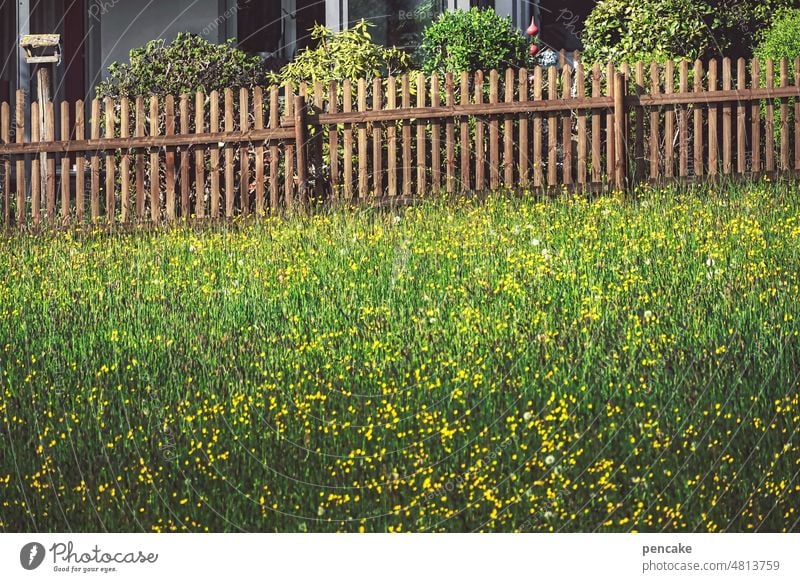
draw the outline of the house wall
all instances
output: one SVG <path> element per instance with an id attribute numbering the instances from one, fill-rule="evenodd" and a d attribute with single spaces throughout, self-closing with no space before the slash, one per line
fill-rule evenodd
<path id="1" fill-rule="evenodd" d="M 105 75 L 108 65 L 116 61 L 127 61 L 130 50 L 144 45 L 155 38 L 162 38 L 170 42 L 179 32 L 187 31 L 198 34 L 213 42 L 225 41 L 226 34 L 219 0 L 151 0 L 134 2 L 126 0 L 105 0 L 105 4 L 94 4 L 103 8 L 99 9 L 90 7 L 90 17 L 99 16 L 101 63 L 101 75 Z M 91 14 L 94 9 L 98 14 Z"/>

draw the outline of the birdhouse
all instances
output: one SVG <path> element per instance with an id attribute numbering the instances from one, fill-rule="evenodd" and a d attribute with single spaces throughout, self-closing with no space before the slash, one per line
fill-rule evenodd
<path id="1" fill-rule="evenodd" d="M 61 47 L 60 43 L 61 37 L 57 34 L 36 34 L 34 35 L 26 35 L 21 38 L 20 47 L 25 50 L 27 63 L 32 64 L 59 64 L 61 61 Z"/>

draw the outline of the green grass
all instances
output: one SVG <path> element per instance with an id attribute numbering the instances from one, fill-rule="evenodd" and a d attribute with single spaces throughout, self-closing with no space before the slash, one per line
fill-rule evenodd
<path id="1" fill-rule="evenodd" d="M 800 196 L 794 183 L 759 183 L 714 190 L 641 189 L 634 198 L 490 198 L 483 202 L 430 202 L 408 210 L 347 212 L 199 231 L 184 227 L 161 232 L 109 235 L 87 232 L 11 235 L 0 241 L 0 531 L 710 531 L 798 531 L 800 390 Z"/>

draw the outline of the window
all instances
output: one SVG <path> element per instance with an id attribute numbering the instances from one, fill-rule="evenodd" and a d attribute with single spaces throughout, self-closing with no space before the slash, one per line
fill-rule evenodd
<path id="1" fill-rule="evenodd" d="M 348 6 L 348 19 L 351 24 L 364 18 L 376 26 L 371 31 L 373 42 L 387 46 L 395 46 L 409 50 L 413 50 L 419 43 L 420 36 L 425 27 L 437 17 L 444 9 L 445 0 L 350 0 Z"/>

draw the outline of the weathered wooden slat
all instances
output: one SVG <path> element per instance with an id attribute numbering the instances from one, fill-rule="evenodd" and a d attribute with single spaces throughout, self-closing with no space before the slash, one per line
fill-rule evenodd
<path id="1" fill-rule="evenodd" d="M 99 153 L 96 149 L 90 156 L 91 176 L 90 196 L 91 214 L 92 221 L 96 221 L 100 216 L 100 162 Z M 94 99 L 91 105 L 91 136 L 93 140 L 99 140 L 100 136 L 100 100 Z"/>
<path id="2" fill-rule="evenodd" d="M 468 118 L 462 116 L 460 126 L 460 160 L 461 182 L 461 192 L 466 192 L 470 190 L 471 186 L 471 155 L 470 157 L 471 148 Z M 468 106 L 470 101 L 469 76 L 467 72 L 462 72 L 460 80 L 460 103 L 462 108 Z"/>
<path id="3" fill-rule="evenodd" d="M 608 111 L 606 118 L 606 172 L 609 182 L 613 182 L 616 156 L 614 131 L 613 96 L 615 71 L 615 67 L 613 63 L 609 62 L 606 67 L 606 95 L 611 100 L 612 106 Z"/>
<path id="4" fill-rule="evenodd" d="M 384 187 L 383 184 L 384 179 L 383 170 L 383 144 L 384 144 L 382 124 L 374 124 L 372 128 L 372 160 L 373 164 L 372 169 L 373 191 L 374 196 L 380 197 L 383 196 Z M 377 76 L 373 81 L 373 88 L 372 111 L 383 111 L 383 79 Z"/>
<path id="5" fill-rule="evenodd" d="M 31 160 L 31 216 L 33 225 L 38 225 L 40 221 L 41 205 L 41 198 L 42 194 L 41 189 L 41 158 L 38 156 L 33 156 Z M 31 105 L 31 116 L 30 120 L 31 134 L 31 143 L 36 145 L 40 140 L 40 104 L 34 101 Z M 99 123 L 95 125 L 99 126 Z"/>
<path id="6" fill-rule="evenodd" d="M 794 167 L 795 171 L 800 171 L 800 99 L 796 99 L 794 107 L 794 130 L 795 134 L 794 147 L 795 158 Z M 800 88 L 800 56 L 794 60 L 794 72 L 795 86 Z"/>
<path id="7" fill-rule="evenodd" d="M 250 214 L 252 205 L 251 194 L 251 185 L 249 144 L 243 143 L 239 149 L 239 160 L 240 164 L 239 177 L 239 185 L 240 211 L 242 215 L 246 215 Z M 246 132 L 250 130 L 250 112 L 249 91 L 245 88 L 241 88 L 239 94 L 239 131 Z M 197 195 L 199 196 L 203 185 L 197 184 Z M 304 145 L 298 144 L 298 150 Z M 305 90 L 300 93 L 305 95 Z"/>
<path id="8" fill-rule="evenodd" d="M 26 189 L 25 162 L 23 156 L 18 156 L 16 162 L 16 198 L 17 214 L 16 221 L 19 226 L 25 225 L 26 219 Z M 24 144 L 25 132 L 25 93 L 21 90 L 17 90 L 15 97 L 15 144 Z"/>
<path id="9" fill-rule="evenodd" d="M 703 108 L 694 105 L 693 114 L 693 132 L 694 136 L 693 153 L 693 176 L 704 176 L 704 156 L 703 133 L 704 124 L 703 121 Z M 703 92 L 703 68 L 701 60 L 696 60 L 693 69 L 693 89 L 699 99 L 699 94 Z"/>
<path id="10" fill-rule="evenodd" d="M 145 157 L 142 150 L 138 150 L 135 157 L 136 218 L 141 221 L 144 217 L 145 207 Z M 145 125 L 146 121 L 144 99 L 142 96 L 137 96 L 135 103 L 135 135 L 137 139 L 143 139 L 145 135 Z M 80 194 L 78 215 L 78 220 L 81 220 L 80 213 L 80 209 L 82 205 L 83 192 L 83 188 L 78 188 Z M 82 166 L 82 154 L 78 158 L 78 164 Z M 77 175 L 82 176 L 81 168 L 79 166 Z M 76 106 L 76 114 L 79 113 Z"/>
<path id="11" fill-rule="evenodd" d="M 761 107 L 759 102 L 753 102 L 751 106 L 751 171 L 758 174 L 761 170 L 761 141 L 760 137 L 761 131 Z M 756 56 L 751 61 L 751 88 L 760 88 L 761 83 L 760 74 L 760 62 Z"/>
<path id="12" fill-rule="evenodd" d="M 445 130 L 446 150 L 445 154 L 446 158 L 446 191 L 451 194 L 455 192 L 456 175 L 455 160 L 455 128 L 453 118 L 448 118 L 446 121 Z M 449 108 L 455 105 L 455 81 L 452 73 L 448 72 L 445 80 L 446 100 L 446 104 Z"/>
<path id="13" fill-rule="evenodd" d="M 427 177 L 426 173 L 427 165 L 426 142 L 426 130 L 427 122 L 418 120 L 416 122 L 416 191 L 418 196 L 424 196 L 427 186 Z M 416 77 L 417 108 L 421 109 L 425 108 L 427 99 L 426 92 L 426 77 L 421 73 Z"/>
<path id="14" fill-rule="evenodd" d="M 788 101 L 781 99 L 780 106 L 780 172 L 786 172 L 790 169 L 789 158 L 789 110 Z M 786 58 L 781 58 L 780 63 L 780 84 L 781 88 L 788 88 L 788 62 Z"/>
<path id="15" fill-rule="evenodd" d="M 519 160 L 518 164 L 519 180 L 519 186 L 526 189 L 530 183 L 530 159 L 529 142 L 530 132 L 527 113 L 523 113 L 519 115 Z M 520 68 L 518 75 L 518 102 L 523 103 L 529 101 L 529 94 L 528 71 L 526 68 Z"/>
<path id="16" fill-rule="evenodd" d="M 666 179 L 670 180 L 674 178 L 675 174 L 674 168 L 675 166 L 675 118 L 677 110 L 677 106 L 673 106 L 665 109 L 664 150 L 664 174 Z M 666 61 L 664 71 L 664 90 L 665 94 L 670 95 L 674 93 L 674 63 L 671 59 Z"/>
<path id="17" fill-rule="evenodd" d="M 295 204 L 295 195 L 294 197 L 296 172 L 295 161 L 295 151 L 301 144 L 294 144 L 290 141 L 285 144 L 284 149 L 284 205 L 286 209 L 292 209 Z M 284 116 L 294 119 L 294 88 L 292 82 L 287 82 L 284 91 Z M 352 199 L 352 129 L 350 132 L 350 147 L 349 151 L 350 155 L 349 176 L 345 173 L 346 185 L 348 189 L 348 200 Z M 350 85 L 346 82 L 345 89 L 346 93 L 345 106 L 352 107 L 352 97 L 350 91 Z M 349 112 L 349 108 L 344 110 Z"/>
<path id="18" fill-rule="evenodd" d="M 503 181 L 506 188 L 512 188 L 517 185 L 514 180 L 514 167 L 515 163 L 514 154 L 514 116 L 509 113 L 504 117 L 503 138 Z M 515 89 L 515 74 L 512 68 L 507 68 L 506 73 L 504 86 L 505 92 L 505 103 L 514 103 Z"/>
<path id="19" fill-rule="evenodd" d="M 270 185 L 270 210 L 273 215 L 278 212 L 280 205 L 279 174 L 280 174 L 280 151 L 276 142 L 271 142 L 269 147 L 270 163 L 269 177 Z M 279 96 L 279 90 L 277 86 L 270 89 L 270 119 L 269 123 L 270 129 L 274 129 L 278 127 L 280 123 Z M 331 142 L 333 146 L 331 149 L 332 171 L 332 179 L 335 175 L 334 183 L 338 193 L 339 174 L 338 173 L 338 157 L 336 143 L 338 134 L 335 129 L 330 132 L 334 135 Z M 331 103 L 334 108 L 337 100 L 336 95 L 336 87 L 334 83 L 334 93 L 331 99 Z M 334 166 L 337 172 L 334 174 Z"/>
<path id="20" fill-rule="evenodd" d="M 358 195 L 361 200 L 365 200 L 369 194 L 369 148 L 366 123 L 360 123 L 358 129 Z M 367 90 L 365 79 L 359 79 L 357 91 L 358 107 L 359 112 L 367 112 Z"/>
<path id="21" fill-rule="evenodd" d="M 678 112 L 678 129 L 679 151 L 678 173 L 679 177 L 684 178 L 688 177 L 689 157 L 689 147 L 688 112 L 686 106 L 680 106 Z M 684 93 L 688 92 L 688 62 L 684 58 L 679 65 L 679 92 Z"/>
<path id="22" fill-rule="evenodd" d="M 310 162 L 313 168 L 314 174 L 313 194 L 315 202 L 318 203 L 322 201 L 325 195 L 325 188 L 323 172 L 324 146 L 324 138 L 322 127 L 315 125 L 312 140 L 312 158 Z M 314 83 L 314 108 L 315 112 L 324 112 L 325 90 L 323 85 L 319 80 Z"/>
<path id="23" fill-rule="evenodd" d="M 616 73 L 614 79 L 614 88 L 613 92 L 615 101 L 614 116 L 615 161 L 614 168 L 614 184 L 618 190 L 622 190 L 626 187 L 627 181 L 627 114 L 624 103 L 624 98 L 627 93 L 626 80 L 626 75 L 622 73 Z"/>
<path id="24" fill-rule="evenodd" d="M 498 116 L 491 116 L 489 123 L 489 185 L 491 190 L 496 190 L 500 184 L 500 163 L 499 122 Z M 499 76 L 497 70 L 493 69 L 490 71 L 489 90 L 489 100 L 492 105 L 496 105 L 499 101 Z"/>
<path id="25" fill-rule="evenodd" d="M 151 150 L 150 159 L 150 206 L 151 220 L 156 223 L 161 217 L 160 184 L 159 154 L 157 150 Z M 151 96 L 150 101 L 150 136 L 158 136 L 160 132 L 159 113 L 159 100 L 157 96 Z"/>
<path id="26" fill-rule="evenodd" d="M 765 130 L 765 170 L 772 173 L 775 169 L 774 145 L 775 147 L 775 118 L 774 101 L 769 98 L 766 103 Z M 771 90 L 774 86 L 774 60 L 768 59 L 766 63 L 766 88 Z"/>
<path id="27" fill-rule="evenodd" d="M 535 187 L 540 188 L 544 185 L 544 181 L 543 130 L 543 121 L 540 113 L 534 113 L 533 118 L 533 183 Z M 538 65 L 534 70 L 534 102 L 541 102 L 543 97 L 543 69 Z"/>
<path id="28" fill-rule="evenodd" d="M 563 152 L 562 161 L 562 184 L 568 186 L 572 185 L 573 162 L 572 145 L 572 119 L 571 112 L 564 112 L 562 115 L 562 146 Z M 570 99 L 572 96 L 572 70 L 570 66 L 565 65 L 562 71 L 562 99 Z"/>
<path id="29" fill-rule="evenodd" d="M 747 133 L 746 118 L 747 112 L 744 104 L 740 103 L 737 106 L 737 174 L 745 174 L 747 170 L 747 156 L 746 145 Z M 742 91 L 746 90 L 747 83 L 746 72 L 746 63 L 744 58 L 739 58 L 737 62 L 737 86 L 738 90 Z"/>
<path id="30" fill-rule="evenodd" d="M 328 136 L 328 150 L 330 157 L 330 173 L 331 179 L 330 184 L 331 190 L 330 194 L 332 202 L 336 203 L 340 201 L 341 195 L 339 164 L 339 124 L 334 124 L 329 127 Z M 336 113 L 339 109 L 339 84 L 335 81 L 328 82 L 328 113 Z M 275 125 L 280 124 L 280 119 L 276 118 Z M 270 161 L 272 158 L 273 152 L 270 148 Z M 270 127 L 272 124 L 272 119 L 270 116 Z M 270 113 L 272 110 L 272 106 L 270 106 Z M 275 156 L 278 153 L 276 149 Z"/>
<path id="31" fill-rule="evenodd" d="M 45 178 L 46 199 L 47 205 L 46 209 L 48 223 L 55 223 L 56 207 L 56 157 L 50 153 L 46 157 Z M 45 128 L 44 141 L 49 143 L 55 141 L 55 107 L 53 101 L 48 101 L 45 105 Z"/>
<path id="32" fill-rule="evenodd" d="M 120 167 L 121 181 L 120 195 L 121 199 L 121 222 L 129 222 L 131 212 L 130 203 L 130 155 L 128 150 L 122 150 Z M 130 138 L 130 103 L 128 98 L 122 97 L 120 104 L 120 138 Z"/>
<path id="33" fill-rule="evenodd" d="M 602 119 L 598 111 L 592 111 L 592 124 L 591 137 L 592 143 L 591 148 L 592 170 L 592 182 L 596 184 L 601 182 L 602 177 L 601 144 Z M 595 63 L 592 70 L 592 98 L 596 99 L 600 98 L 602 94 L 601 81 L 602 77 L 600 65 Z"/>
<path id="34" fill-rule="evenodd" d="M 3 226 L 7 228 L 11 223 L 11 166 L 10 156 L 5 156 L 3 159 Z M 4 102 L 0 106 L 0 138 L 3 147 L 10 143 L 10 137 L 11 133 L 10 129 L 11 123 L 10 108 L 8 103 Z"/>
<path id="35" fill-rule="evenodd" d="M 265 209 L 265 150 L 262 144 L 255 148 L 255 211 L 258 216 L 263 216 Z M 256 130 L 264 130 L 264 110 L 263 91 L 261 87 L 255 87 L 253 90 L 253 104 L 254 126 Z"/>
<path id="36" fill-rule="evenodd" d="M 485 173 L 485 160 L 484 123 L 479 116 L 476 120 L 475 151 L 475 190 L 480 191 L 485 190 L 486 186 Z M 483 103 L 484 79 L 482 70 L 478 70 L 474 75 L 474 96 L 475 104 L 479 106 Z"/>
<path id="37" fill-rule="evenodd" d="M 165 151 L 165 184 L 166 216 L 167 220 L 175 220 L 176 216 L 176 182 L 175 159 L 175 148 L 167 148 Z M 176 131 L 175 110 L 175 100 L 173 95 L 167 95 L 165 98 L 165 135 L 170 136 L 175 135 Z"/>
<path id="38" fill-rule="evenodd" d="M 206 150 L 200 144 L 195 147 L 195 204 L 194 213 L 197 218 L 205 218 L 206 214 L 205 206 L 206 184 L 205 174 L 206 166 L 205 158 Z M 206 133 L 206 98 L 204 92 L 198 90 L 195 94 L 194 129 L 195 135 L 202 136 Z"/>
<path id="39" fill-rule="evenodd" d="M 190 202 L 191 181 L 190 174 L 190 160 L 189 145 L 183 145 L 180 151 L 180 192 L 181 196 L 180 209 L 180 214 L 182 218 L 187 219 L 191 217 L 192 213 Z M 190 135 L 190 129 L 189 96 L 186 94 L 182 94 L 179 99 L 180 131 L 181 135 Z"/>
<path id="40" fill-rule="evenodd" d="M 75 155 L 76 177 L 75 209 L 76 217 L 76 221 L 79 223 L 83 222 L 85 213 L 85 157 L 83 153 L 79 153 Z M 83 140 L 85 137 L 85 104 L 82 100 L 78 100 L 75 104 L 75 140 Z"/>
<path id="41" fill-rule="evenodd" d="M 638 106 L 635 110 L 635 142 L 634 146 L 635 168 L 635 172 L 636 180 L 641 181 L 647 179 L 647 174 L 645 148 L 644 108 Z M 635 84 L 636 94 L 640 96 L 646 94 L 644 62 L 638 61 L 635 66 Z"/>
<path id="42" fill-rule="evenodd" d="M 115 222 L 116 204 L 115 198 L 116 188 L 116 164 L 114 152 L 106 152 L 105 165 L 105 202 L 106 218 L 109 223 Z M 114 138 L 116 129 L 115 103 L 110 97 L 104 99 L 105 125 L 104 131 L 107 138 Z"/>
<path id="43" fill-rule="evenodd" d="M 441 191 L 441 171 L 442 167 L 441 156 L 441 124 L 438 118 L 433 119 L 431 125 L 431 186 L 434 192 Z M 438 74 L 434 74 L 431 78 L 431 104 L 435 107 L 441 106 L 440 82 Z"/>
<path id="44" fill-rule="evenodd" d="M 232 143 L 225 144 L 224 155 L 224 160 L 225 168 L 224 172 L 225 190 L 225 218 L 232 218 L 234 213 L 235 205 L 235 151 Z M 225 132 L 230 133 L 235 131 L 234 110 L 234 95 L 231 89 L 224 90 L 224 122 Z M 287 85 L 287 98 L 286 103 L 287 110 L 291 107 L 290 90 L 291 85 Z M 289 166 L 289 154 L 287 149 L 287 174 Z"/>
<path id="45" fill-rule="evenodd" d="M 578 111 L 577 126 L 577 183 L 583 187 L 587 182 L 587 151 L 588 147 L 587 140 L 587 111 Z M 580 99 L 584 98 L 586 87 L 585 72 L 582 63 L 578 60 L 576 63 L 576 97 Z"/>
<path id="46" fill-rule="evenodd" d="M 70 177 L 71 169 L 70 157 L 67 153 L 60 157 L 60 189 L 61 199 L 60 203 L 61 213 L 61 225 L 69 224 L 70 220 L 71 204 L 71 181 Z M 71 129 L 70 124 L 70 107 L 68 102 L 62 100 L 60 108 L 60 139 L 67 142 L 70 138 Z M 123 120 L 125 121 L 121 126 L 121 131 L 127 127 L 127 120 Z M 123 154 L 123 167 L 127 156 Z M 125 186 L 127 182 L 123 177 L 122 185 Z M 122 108 L 128 101 L 123 99 Z M 9 141 L 4 137 L 3 142 Z M 8 194 L 8 188 L 6 188 L 6 194 Z"/>
<path id="47" fill-rule="evenodd" d="M 548 176 L 548 186 L 551 187 L 557 186 L 558 181 L 557 166 L 557 112 L 550 112 L 548 115 L 548 160 L 547 164 Z M 548 100 L 558 99 L 558 80 L 557 69 L 554 67 L 548 67 Z"/>
<path id="48" fill-rule="evenodd" d="M 655 181 L 660 179 L 660 167 L 661 163 L 660 158 L 661 143 L 660 134 L 660 114 L 658 109 L 653 108 L 650 113 L 650 128 L 649 145 L 650 167 L 650 179 Z M 651 63 L 650 70 L 651 95 L 656 95 L 660 93 L 660 66 L 656 63 Z"/>
<path id="49" fill-rule="evenodd" d="M 344 189 L 344 198 L 347 202 L 351 202 L 354 196 L 353 185 L 353 131 L 352 124 L 346 124 L 344 129 L 343 142 Z M 352 85 L 349 80 L 345 80 L 343 86 L 343 110 L 346 114 L 352 110 Z"/>
<path id="50" fill-rule="evenodd" d="M 725 175 L 730 175 L 732 171 L 732 106 L 729 102 L 722 106 L 722 138 L 723 142 L 722 147 L 723 153 L 722 158 L 722 173 Z M 732 87 L 732 77 L 731 62 L 730 58 L 726 57 L 723 60 L 723 90 L 730 90 Z"/>
<path id="51" fill-rule="evenodd" d="M 397 157 L 398 153 L 397 146 L 397 128 L 395 122 L 389 122 L 387 125 L 387 176 L 388 196 L 393 197 L 398 195 Z M 397 104 L 397 82 L 394 76 L 388 78 L 387 83 L 387 110 L 392 110 L 396 108 Z"/>
<path id="52" fill-rule="evenodd" d="M 220 214 L 220 198 L 221 200 L 220 175 L 221 166 L 220 159 L 220 150 L 218 146 L 210 148 L 210 213 L 212 218 L 219 218 Z M 220 130 L 219 92 L 215 90 L 209 94 L 210 106 L 210 133 L 218 133 Z"/>
<path id="53" fill-rule="evenodd" d="M 296 151 L 297 195 L 301 209 L 307 209 L 309 200 L 308 181 L 308 155 L 307 104 L 305 91 L 301 89 L 300 94 L 294 97 L 294 120 Z"/>
<path id="54" fill-rule="evenodd" d="M 718 108 L 715 104 L 709 107 L 708 116 L 708 175 L 712 177 L 716 176 L 719 168 L 718 151 Z M 712 92 L 718 89 L 717 81 L 718 77 L 718 65 L 716 59 L 712 59 L 709 63 L 708 68 L 708 91 Z"/>

